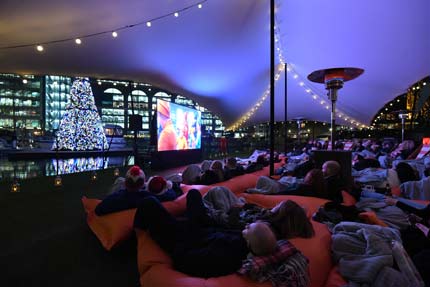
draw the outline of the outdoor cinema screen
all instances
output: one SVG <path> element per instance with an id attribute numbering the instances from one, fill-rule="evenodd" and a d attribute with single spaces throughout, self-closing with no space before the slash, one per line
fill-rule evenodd
<path id="1" fill-rule="evenodd" d="M 184 150 L 197 149 L 201 149 L 201 112 L 190 108 L 166 101 L 158 99 L 157 102 L 157 143 L 158 151 Z"/>

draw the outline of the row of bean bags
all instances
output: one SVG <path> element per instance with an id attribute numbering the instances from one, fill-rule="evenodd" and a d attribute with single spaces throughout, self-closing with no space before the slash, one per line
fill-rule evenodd
<path id="1" fill-rule="evenodd" d="M 84 196 L 81 200 L 85 211 L 87 215 L 87 223 L 93 232 L 106 250 L 110 250 L 115 246 L 127 239 L 133 234 L 133 221 L 136 209 L 132 209 L 101 216 L 96 215 L 94 209 L 101 200 L 97 199 L 88 198 Z M 186 193 L 193 188 L 198 189 L 203 195 L 211 188 L 215 186 L 224 186 L 230 189 L 233 193 L 238 194 L 243 192 L 248 188 L 255 187 L 257 181 L 260 175 L 269 175 L 269 166 L 256 172 L 235 177 L 229 180 L 211 185 L 181 185 L 184 194 L 173 201 L 163 203 L 167 210 L 175 216 L 182 214 L 185 210 L 186 206 Z M 279 164 L 275 164 L 276 169 Z"/>
<path id="2" fill-rule="evenodd" d="M 251 281 L 245 277 L 233 274 L 221 277 L 204 279 L 192 277 L 174 270 L 171 266 L 171 260 L 144 231 L 136 230 L 138 244 L 137 255 L 141 286 L 185 286 L 270 286 L 270 284 L 261 284 Z M 327 200 L 317 198 L 296 196 L 250 194 L 242 193 L 248 188 L 255 186 L 259 176 L 270 174 L 268 167 L 260 171 L 236 177 L 226 181 L 209 186 L 199 185 L 181 185 L 185 194 L 173 201 L 162 203 L 172 215 L 181 215 L 186 209 L 186 193 L 192 189 L 198 189 L 202 195 L 215 186 L 226 186 L 235 194 L 243 197 L 250 203 L 254 203 L 263 207 L 269 208 L 274 206 L 282 200 L 291 199 L 307 209 L 308 218 Z M 312 239 L 292 239 L 291 241 L 310 261 L 311 286 L 341 286 L 346 283 L 333 266 L 330 254 L 331 236 L 326 226 L 312 221 L 316 234 Z M 133 234 L 133 221 L 136 209 L 118 212 L 98 217 L 94 212 L 96 206 L 101 200 L 84 198 L 82 200 L 87 216 L 87 223 L 105 248 L 109 250 L 129 237 Z"/>

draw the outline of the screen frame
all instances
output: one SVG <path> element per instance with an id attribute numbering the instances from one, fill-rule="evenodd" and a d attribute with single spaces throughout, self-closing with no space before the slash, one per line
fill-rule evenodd
<path id="1" fill-rule="evenodd" d="M 157 152 L 170 152 L 174 151 L 178 152 L 202 150 L 202 112 L 195 108 L 179 104 L 172 101 L 164 100 L 166 99 L 157 98 L 156 102 L 156 106 L 154 118 L 155 125 L 154 130 L 156 144 L 155 144 Z M 192 112 L 196 121 L 196 129 L 200 128 L 200 133 L 196 130 L 195 133 L 201 138 L 196 138 L 197 143 L 196 144 L 200 147 L 195 148 L 177 149 L 179 148 L 173 149 L 164 149 L 160 150 L 159 143 L 160 133 L 160 124 L 159 103 L 160 101 L 168 104 L 170 109 L 174 108 L 175 112 L 177 109 L 182 109 L 186 112 Z M 174 121 L 175 133 L 177 128 L 177 119 L 170 117 L 170 120 Z M 176 111 L 174 116 L 176 117 Z M 188 138 L 187 141 L 188 143 Z"/>

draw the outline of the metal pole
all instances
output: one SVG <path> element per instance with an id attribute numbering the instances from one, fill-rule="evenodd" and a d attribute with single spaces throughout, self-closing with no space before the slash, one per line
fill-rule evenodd
<path id="1" fill-rule="evenodd" d="M 331 150 L 334 150 L 335 148 L 334 144 L 335 142 L 335 123 L 336 111 L 335 113 L 336 105 L 336 101 L 334 100 L 332 100 L 332 104 L 331 121 Z"/>
<path id="2" fill-rule="evenodd" d="M 402 143 L 404 141 L 404 137 L 405 125 L 405 119 L 403 116 L 401 120 L 402 122 Z"/>
<path id="3" fill-rule="evenodd" d="M 275 0 L 271 0 L 270 3 L 270 61 L 270 119 L 270 175 L 274 175 L 274 97 L 274 93 L 275 61 Z"/>
<path id="4" fill-rule="evenodd" d="M 287 153 L 288 129 L 287 124 L 287 120 L 288 116 L 287 115 L 287 100 L 288 96 L 287 83 L 287 63 L 284 63 L 284 75 L 285 79 L 284 84 L 284 127 L 285 131 L 284 146 L 284 150 L 285 154 Z"/>

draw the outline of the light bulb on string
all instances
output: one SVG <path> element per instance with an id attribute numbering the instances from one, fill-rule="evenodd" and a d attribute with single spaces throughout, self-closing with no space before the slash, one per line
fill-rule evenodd
<path id="1" fill-rule="evenodd" d="M 19 183 L 17 178 L 15 178 L 11 186 L 11 192 L 14 193 L 20 192 L 20 183 Z"/>
<path id="2" fill-rule="evenodd" d="M 37 51 L 40 52 L 44 51 L 44 47 L 41 45 L 37 45 L 36 48 Z"/>
<path id="3" fill-rule="evenodd" d="M 55 187 L 59 187 L 62 186 L 62 179 L 60 175 L 57 175 L 54 180 L 54 185 Z"/>
<path id="4" fill-rule="evenodd" d="M 82 42 L 80 38 L 76 38 L 78 39 L 75 39 L 75 43 L 78 45 L 80 45 Z"/>
<path id="5" fill-rule="evenodd" d="M 91 176 L 91 180 L 94 181 L 98 180 L 97 179 L 97 172 L 95 171 L 93 172 L 92 172 Z"/>
<path id="6" fill-rule="evenodd" d="M 112 32 L 112 37 L 114 38 L 118 37 L 118 33 L 115 31 Z"/>

